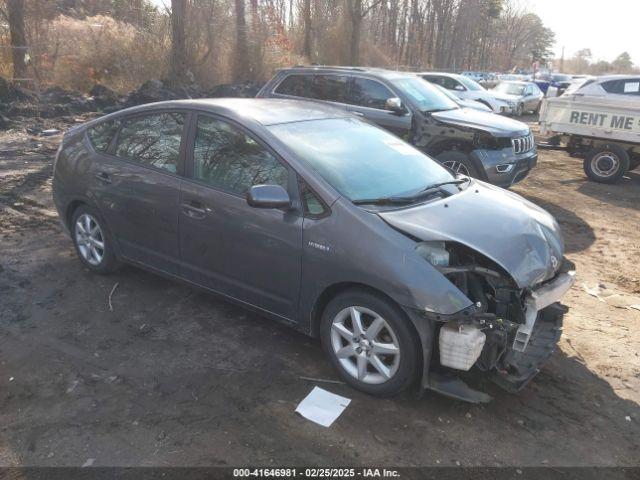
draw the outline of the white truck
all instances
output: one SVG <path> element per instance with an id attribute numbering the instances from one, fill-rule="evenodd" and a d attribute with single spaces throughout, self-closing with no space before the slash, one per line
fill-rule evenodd
<path id="1" fill-rule="evenodd" d="M 539 121 L 542 135 L 550 135 L 549 144 L 563 147 L 573 156 L 584 158 L 584 171 L 590 179 L 603 183 L 614 183 L 621 179 L 627 172 L 640 166 L 640 78 L 630 79 L 614 79 L 621 85 L 614 87 L 621 92 L 609 92 L 604 88 L 605 95 L 594 95 L 582 93 L 580 88 L 575 92 L 568 92 L 559 97 L 545 99 L 541 108 Z M 591 88 L 611 87 L 607 83 L 613 81 L 609 78 L 600 85 L 592 85 L 599 80 L 590 80 Z"/>

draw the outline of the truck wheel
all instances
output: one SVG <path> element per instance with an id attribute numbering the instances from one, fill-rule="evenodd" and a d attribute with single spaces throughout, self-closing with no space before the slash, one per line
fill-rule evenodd
<path id="1" fill-rule="evenodd" d="M 614 144 L 608 144 L 594 149 L 589 152 L 586 157 L 583 164 L 584 170 L 587 176 L 592 180 L 597 182 L 610 184 L 615 183 L 621 179 L 624 174 L 629 170 L 630 162 L 629 155 L 621 146 Z"/>
<path id="2" fill-rule="evenodd" d="M 448 151 L 440 154 L 435 157 L 441 164 L 455 174 L 460 174 L 476 178 L 480 178 L 479 173 L 475 166 L 465 153 L 458 151 Z"/>

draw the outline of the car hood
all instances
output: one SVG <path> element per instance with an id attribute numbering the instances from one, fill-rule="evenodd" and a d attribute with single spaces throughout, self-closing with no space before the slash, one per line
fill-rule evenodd
<path id="1" fill-rule="evenodd" d="M 521 96 L 495 91 L 491 91 L 492 96 L 497 99 L 509 102 L 512 102 L 517 101 L 523 97 Z"/>
<path id="2" fill-rule="evenodd" d="M 531 287 L 554 276 L 562 262 L 564 247 L 559 225 L 551 215 L 541 208 L 512 192 L 478 181 L 473 181 L 464 191 L 441 200 L 409 208 L 377 213 L 381 218 L 393 227 L 422 241 L 449 241 L 463 244 L 489 258 L 509 273 L 520 288 Z"/>
<path id="3" fill-rule="evenodd" d="M 461 107 L 474 109 L 486 112 L 491 114 L 492 110 L 484 104 L 480 102 L 473 100 L 463 99 L 456 101 Z"/>
<path id="4" fill-rule="evenodd" d="M 525 124 L 516 120 L 489 112 L 485 112 L 473 109 L 465 108 L 456 109 L 439 112 L 435 112 L 431 114 L 432 118 L 446 124 L 471 128 L 481 130 L 499 136 L 514 136 L 527 135 L 529 132 L 529 127 Z"/>

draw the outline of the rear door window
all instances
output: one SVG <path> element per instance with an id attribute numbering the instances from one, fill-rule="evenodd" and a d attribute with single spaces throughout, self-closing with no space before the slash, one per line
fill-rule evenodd
<path id="1" fill-rule="evenodd" d="M 115 154 L 119 157 L 174 173 L 178 171 L 181 141 L 185 122 L 185 114 L 176 112 L 163 112 L 137 116 L 124 120 L 118 136 Z"/>
<path id="2" fill-rule="evenodd" d="M 363 107 L 385 110 L 387 100 L 396 96 L 391 91 L 391 90 L 381 83 L 377 81 L 365 78 L 355 77 L 352 84 L 350 97 L 348 103 Z"/>
<path id="3" fill-rule="evenodd" d="M 102 153 L 106 153 L 118 129 L 119 125 L 115 120 L 102 122 L 88 129 L 87 132 L 90 142 L 95 150 Z"/>
<path id="4" fill-rule="evenodd" d="M 309 88 L 309 78 L 305 75 L 289 75 L 279 84 L 275 90 L 275 93 L 285 95 L 295 96 L 309 98 L 311 96 Z"/>
<path id="5" fill-rule="evenodd" d="M 310 97 L 315 99 L 343 103 L 347 102 L 347 93 L 348 77 L 341 75 L 314 75 L 310 77 Z"/>

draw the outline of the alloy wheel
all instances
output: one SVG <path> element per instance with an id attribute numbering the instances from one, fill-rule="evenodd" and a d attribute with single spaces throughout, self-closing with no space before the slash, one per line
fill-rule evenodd
<path id="1" fill-rule="evenodd" d="M 400 363 L 400 346 L 396 335 L 388 322 L 374 311 L 360 306 L 351 306 L 342 310 L 334 317 L 331 327 L 331 346 L 340 364 L 349 375 L 361 382 L 368 384 L 378 384 L 386 382 L 396 374 Z"/>
<path id="2" fill-rule="evenodd" d="M 456 161 L 452 160 L 450 161 L 446 161 L 441 164 L 447 168 L 455 174 L 461 174 L 469 177 L 470 173 L 467 167 L 463 163 Z"/>
<path id="3" fill-rule="evenodd" d="M 96 219 L 88 213 L 84 213 L 77 218 L 75 226 L 75 237 L 79 252 L 85 261 L 91 265 L 96 266 L 100 265 L 104 257 L 105 251 L 105 242 L 103 233 Z"/>

